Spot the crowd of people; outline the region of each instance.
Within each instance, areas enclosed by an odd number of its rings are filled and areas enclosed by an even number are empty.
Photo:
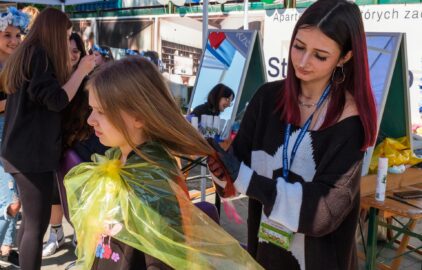
[[[75,231],[74,241],[78,258],[74,265],[80,269],[303,269],[357,269],[355,234],[359,209],[359,183],[364,152],[376,139],[376,110],[370,84],[365,35],[360,11],[356,4],[343,0],[318,0],[304,11],[294,29],[290,46],[287,79],[262,85],[251,100],[243,117],[240,128],[229,149],[225,151],[213,140],[207,140],[191,126],[177,105],[160,70],[158,53],[127,50],[125,59],[115,60],[110,46],[94,45],[87,51],[80,36],[72,30],[72,24],[66,14],[54,8],[47,8],[38,14],[33,9],[22,11],[12,8],[0,16],[0,63],[1,115],[0,218],[1,258],[25,270],[41,269],[42,257],[54,254],[64,241],[62,220],[65,213]],[[191,203],[184,177],[176,161],[175,156],[207,156],[209,168],[219,196],[226,197],[241,193],[249,197],[247,247],[243,248],[236,240]],[[193,110],[193,115],[220,115],[236,98],[233,90],[219,83],[211,91],[206,102]],[[70,153],[76,154],[82,163],[76,166],[62,179],[56,175],[62,163]],[[43,238],[50,224],[49,240],[43,246]],[[21,221],[16,241],[16,223],[20,217]]]

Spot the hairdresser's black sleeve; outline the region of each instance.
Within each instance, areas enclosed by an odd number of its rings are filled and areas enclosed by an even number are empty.
[[[69,103],[68,97],[57,79],[54,68],[46,53],[43,49],[40,48],[35,51],[30,63],[30,77],[28,87],[26,88],[29,97],[33,102],[47,107],[49,110],[58,112],[64,109]]]

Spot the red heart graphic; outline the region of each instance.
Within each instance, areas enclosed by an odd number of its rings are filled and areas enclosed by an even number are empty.
[[[226,36],[224,32],[211,32],[209,35],[209,39],[211,47],[215,49],[217,49],[220,45],[226,38]]]

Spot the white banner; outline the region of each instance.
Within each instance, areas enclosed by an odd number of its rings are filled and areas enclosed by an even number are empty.
[[[395,4],[393,5],[378,5],[360,6],[366,32],[402,32],[406,33],[407,43],[407,50],[409,73],[409,77],[412,123],[422,123],[418,108],[422,105],[422,96],[420,92],[422,87],[422,18],[422,4]],[[287,73],[287,67],[288,51],[292,32],[295,25],[303,10],[289,9],[281,10],[267,11],[265,19],[264,42],[264,53],[267,69],[267,75],[268,81],[272,81],[284,78]]]

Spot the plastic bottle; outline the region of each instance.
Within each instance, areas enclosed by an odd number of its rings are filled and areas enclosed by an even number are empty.
[[[383,201],[385,200],[385,196],[387,183],[388,160],[388,158],[383,157],[379,157],[378,162],[378,166],[377,179],[376,188],[375,199],[378,201]]]

